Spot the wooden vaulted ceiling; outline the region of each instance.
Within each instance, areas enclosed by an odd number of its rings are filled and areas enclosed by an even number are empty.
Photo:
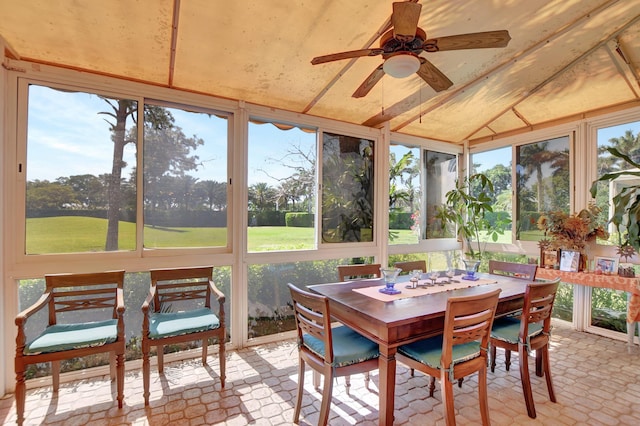
[[[382,61],[380,55],[313,65],[309,61],[319,55],[379,46],[380,35],[389,27],[393,1],[345,0],[106,0],[98,1],[0,0],[0,35],[8,46],[5,53],[11,58],[56,65],[272,107],[376,127],[389,122],[392,131],[454,143],[477,142],[591,114],[640,105],[640,1],[623,0],[419,0],[423,7],[418,25],[432,38],[465,33],[507,29],[512,39],[506,48],[422,53],[454,83],[448,90],[436,92],[415,75],[399,80],[386,75],[365,98],[354,99],[351,94]]]

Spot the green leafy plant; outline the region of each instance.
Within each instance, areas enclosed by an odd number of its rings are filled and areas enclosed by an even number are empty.
[[[640,250],[640,184],[625,184],[619,192],[611,199],[611,203],[614,209],[613,214],[609,221],[614,224],[619,234],[619,247],[632,246],[636,251]],[[634,161],[627,155],[612,147],[605,148],[611,155],[624,161],[629,165],[629,169],[625,170],[607,173],[602,176],[593,182],[590,191],[592,197],[595,198],[598,190],[597,186],[599,182],[610,183],[624,177],[640,178],[640,165]]]
[[[436,216],[441,222],[443,229],[449,224],[455,225],[458,237],[465,242],[467,255],[474,259],[481,260],[484,255],[484,249],[489,238],[494,242],[503,234],[505,227],[511,223],[510,219],[501,215],[495,215],[495,222],[489,221],[488,214],[494,211],[492,206],[493,198],[489,195],[494,192],[493,184],[485,174],[477,173],[456,181],[456,187],[445,194],[445,203],[439,210]]]

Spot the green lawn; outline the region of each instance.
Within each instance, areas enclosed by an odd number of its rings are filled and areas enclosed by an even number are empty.
[[[27,219],[26,229],[27,239],[27,254],[87,252],[104,251],[108,221],[104,219],[85,217],[62,216],[64,217],[36,218]],[[172,247],[200,247],[227,246],[227,228],[194,228],[186,227],[178,228],[154,227],[146,226],[144,230],[144,240],[147,247],[163,248]],[[313,228],[281,227],[249,227],[248,232],[249,251],[289,250],[310,249],[314,247],[314,232]],[[119,228],[120,233],[119,250],[133,250],[135,246],[135,224],[120,221]]]
[[[27,254],[87,252],[103,251],[105,246],[107,223],[105,219],[86,217],[64,216],[60,217],[40,218],[27,219]],[[172,228],[146,226],[144,230],[145,246],[149,248],[190,247],[218,247],[227,245],[227,228],[194,228],[190,227]],[[285,227],[265,227],[248,227],[248,241],[249,251],[268,251],[313,249],[315,236],[313,228]],[[128,222],[119,222],[119,250],[135,250],[135,225]],[[409,230],[392,230],[393,236],[392,244],[413,244],[417,242],[415,234]],[[511,243],[511,233],[507,232],[499,237],[498,243]]]

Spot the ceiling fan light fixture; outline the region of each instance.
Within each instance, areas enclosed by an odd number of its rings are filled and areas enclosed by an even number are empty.
[[[405,78],[417,72],[421,64],[419,59],[415,56],[411,54],[399,54],[388,58],[383,65],[384,72],[389,75],[395,78]]]

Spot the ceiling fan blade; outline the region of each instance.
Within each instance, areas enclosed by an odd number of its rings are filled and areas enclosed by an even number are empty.
[[[383,64],[381,64],[369,75],[353,94],[352,97],[356,98],[360,98],[366,96],[369,92],[385,74],[383,68]]]
[[[511,39],[507,30],[501,30],[497,31],[493,31],[455,35],[426,40],[423,45],[424,50],[428,52],[445,51],[466,49],[489,48],[499,48],[506,47]]]
[[[414,39],[420,16],[422,6],[418,3],[408,2],[393,2],[393,9],[392,20],[394,38],[401,42],[409,42]]]
[[[343,52],[326,55],[313,58],[311,62],[314,65],[333,61],[354,58],[368,56],[375,56],[383,53],[383,49],[377,48],[375,49],[363,49]]]
[[[437,92],[443,91],[447,89],[453,85],[453,84],[440,70],[427,60],[424,58],[420,57],[421,65],[416,73],[430,86]]]

